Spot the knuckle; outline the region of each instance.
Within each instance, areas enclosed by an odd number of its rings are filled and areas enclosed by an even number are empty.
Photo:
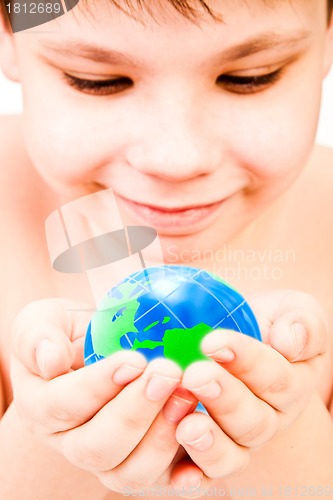
[[[250,457],[249,451],[245,448],[237,445],[235,445],[230,449],[222,456],[220,455],[216,460],[212,461],[206,463],[204,467],[204,471],[207,476],[212,479],[218,479],[224,477],[226,477],[243,472],[247,467],[249,463]]]
[[[230,462],[233,466],[230,471],[226,471],[226,475],[237,474],[241,473],[246,470],[249,464],[250,460],[250,456],[249,451],[244,448],[238,448],[233,461]]]
[[[66,433],[62,442],[62,451],[65,457],[75,466],[91,472],[102,472],[112,468],[112,464],[106,464],[106,460],[101,451],[94,443],[84,443],[75,436],[75,438],[68,433]]]
[[[290,388],[292,384],[290,374],[288,373],[283,372],[274,377],[273,380],[270,381],[266,384],[265,385],[264,392],[271,394],[273,394],[286,393]]]
[[[41,416],[41,420],[44,424],[44,426],[53,428],[53,432],[58,432],[70,429],[75,427],[82,423],[82,416],[76,414],[74,408],[67,408],[63,401],[53,393],[51,397],[46,397],[43,406],[43,410]]]
[[[257,356],[256,355],[252,358],[246,357],[246,358],[242,360],[241,366],[236,369],[235,368],[234,375],[241,379],[247,377],[247,376],[252,374],[257,365],[258,360],[259,361]]]
[[[248,450],[239,446],[234,448],[233,453],[230,453],[229,457],[224,466],[224,477],[225,477],[243,472],[247,467],[249,463],[250,459],[250,455]]]
[[[290,413],[291,417],[294,414],[298,414],[305,408],[309,401],[315,389],[316,385],[315,380],[308,375],[304,374],[303,378],[298,380],[294,385],[292,390],[280,405],[279,409],[285,413]]]
[[[147,413],[143,411],[141,412],[139,411],[135,414],[130,412],[122,414],[120,421],[121,421],[124,428],[130,431],[133,430],[138,430],[138,428],[145,428],[150,426],[153,420],[147,411]]]
[[[14,390],[14,396],[13,401],[18,415],[25,427],[29,429],[32,433],[44,435],[71,429],[83,423],[81,416],[75,412],[75,407],[70,409],[70,406],[62,401],[62,397],[58,395],[53,391],[48,391],[45,385],[38,387],[34,386],[34,393],[31,384],[22,383],[21,386],[17,385]]]
[[[302,406],[303,402],[307,402],[312,395],[316,385],[315,377],[311,373],[305,366],[299,366],[300,370],[299,369],[298,377],[294,377],[290,383],[288,389],[283,393],[283,397],[278,401],[278,408],[281,412],[285,413],[290,412],[294,409]]]
[[[170,428],[165,428],[162,424],[157,430],[151,437],[152,441],[151,442],[152,447],[155,451],[156,457],[158,452],[161,454],[167,453],[170,454],[170,449],[174,434],[173,426],[167,426]]]
[[[78,424],[78,417],[74,415],[69,411],[65,409],[52,406],[47,416],[49,421],[56,427],[58,432],[64,430],[72,428]]]
[[[128,477],[118,478],[118,484],[121,485],[121,489],[123,490],[127,489],[133,492],[138,492],[151,485],[139,478],[131,476],[132,477]]]
[[[88,470],[97,471],[104,471],[112,468],[111,464],[107,463],[106,459],[102,455],[99,450],[92,446],[87,446],[82,450],[81,457],[82,462],[83,461],[84,465]]]
[[[116,467],[113,471],[99,472],[97,475],[100,480],[107,488],[117,492],[125,494],[126,496],[130,495],[134,495],[139,493],[145,488],[151,486],[151,484],[146,484],[141,480],[135,480],[132,476],[129,478],[125,476],[123,472],[119,471]]]
[[[231,394],[230,397],[226,399],[223,403],[223,407],[222,405],[216,413],[217,418],[222,421],[223,421],[223,419],[226,415],[235,414],[239,412],[242,407],[242,402],[239,398],[235,397],[231,397],[233,396]]]
[[[273,410],[270,415],[266,414],[261,416],[256,422],[247,429],[240,434],[235,436],[235,442],[240,445],[252,448],[260,446],[267,442],[275,433],[278,427],[278,420],[277,415]]]

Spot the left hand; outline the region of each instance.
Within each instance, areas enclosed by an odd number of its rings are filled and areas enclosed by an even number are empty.
[[[325,315],[317,301],[307,294],[292,291],[278,290],[254,295],[249,301],[257,317],[263,339],[262,343],[245,335],[233,331],[217,330],[206,336],[202,344],[202,350],[213,360],[194,363],[184,372],[181,386],[197,397],[210,414],[190,413],[177,426],[176,437],[190,457],[179,462],[172,471],[171,482],[174,488],[184,490],[187,483],[193,485],[196,476],[198,487],[198,496],[210,485],[213,479],[234,475],[245,469],[249,461],[251,448],[263,446],[279,432],[294,423],[307,406],[314,392],[322,367],[322,358],[327,348],[328,339]],[[190,494],[196,496],[192,487]]]

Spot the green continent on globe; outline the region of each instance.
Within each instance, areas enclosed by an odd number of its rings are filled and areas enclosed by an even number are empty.
[[[133,350],[143,355],[148,362],[158,357],[164,357],[175,362],[184,370],[193,362],[210,359],[201,350],[201,342],[205,335],[216,328],[224,328],[242,332],[261,341],[260,331],[255,318],[244,298],[221,278],[205,271],[185,266],[176,266],[148,267],[138,273],[134,273],[110,290],[99,305],[97,310],[90,322],[87,330],[84,349],[85,364],[91,364],[122,350]]]
[[[184,329],[178,328],[166,330],[163,338],[164,344],[164,351],[165,357],[174,361],[183,369],[187,368],[192,362],[209,359],[201,352],[200,344],[204,336],[209,332],[213,330],[210,326],[204,323],[199,323],[193,327]]]
[[[122,349],[120,339],[129,332],[138,332],[134,324],[134,319],[140,304],[137,298],[143,293],[141,289],[136,295],[132,295],[138,284],[126,282],[120,285],[117,289],[117,293],[121,294],[121,298],[107,295],[102,302],[99,309],[92,319],[91,326],[94,332],[94,349],[101,355],[106,357],[113,353]],[[112,335],[106,335],[106,332],[109,332],[112,327]]]
[[[136,315],[140,305],[139,298],[144,292],[143,288],[136,293],[137,284],[126,281],[117,287],[117,296],[106,295],[91,321],[91,327],[94,332],[93,340],[95,352],[106,357],[122,349],[121,339],[130,332],[136,334],[140,333],[135,324]],[[163,352],[165,357],[177,363],[182,369],[186,369],[192,362],[209,359],[202,352],[200,348],[201,341],[208,332],[212,331],[212,327],[204,323],[200,323],[190,328],[173,328],[165,330],[163,336],[160,340],[144,339],[135,338],[130,349],[135,350],[144,349],[153,350],[157,347],[163,347]],[[143,331],[147,332],[159,324],[165,324],[170,321],[170,317],[166,316],[161,320],[157,319],[145,327]]]
[[[142,349],[152,349],[152,350],[158,346],[163,346],[164,350],[164,356],[169,359],[177,363],[182,369],[186,369],[193,362],[201,360],[206,360],[209,358],[203,354],[200,348],[201,341],[207,333],[213,330],[211,326],[201,323],[191,328],[177,328],[166,330],[163,337],[162,341],[157,341],[146,339],[141,341],[136,338],[131,349],[135,350]],[[154,322],[155,326],[158,322]]]

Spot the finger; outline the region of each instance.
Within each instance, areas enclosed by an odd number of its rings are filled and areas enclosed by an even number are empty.
[[[30,374],[27,369],[17,362],[13,363],[12,372],[16,381],[14,385],[14,396],[19,414],[29,428],[35,432],[43,434],[50,434],[70,429],[82,424],[92,418],[99,410],[119,393],[124,386],[142,374],[147,363],[139,353],[125,351],[121,351],[97,363],[55,378],[50,381],[46,381],[35,375]],[[31,405],[31,398],[32,393],[34,399]]]
[[[290,361],[308,360],[325,352],[328,339],[328,332],[326,315],[322,307],[315,298],[305,293],[288,290],[273,290],[254,294],[249,298],[249,302],[258,320],[264,342],[268,343],[282,354]]]
[[[82,349],[86,326],[89,321],[89,313],[83,311],[83,306],[69,301],[55,299],[35,302],[26,306],[16,318],[13,329],[13,344],[14,356],[32,372],[46,379],[50,379],[67,372],[72,367],[76,368],[83,365]],[[81,308],[83,312],[74,312],[73,308]]]
[[[229,495],[228,491],[220,484],[216,482],[216,479],[212,479],[205,475],[197,465],[188,457],[176,464],[171,473],[170,480],[170,484],[172,488],[172,496],[176,495],[183,498],[199,498],[203,496],[220,496],[224,497]]]
[[[292,364],[287,361],[284,356],[271,347],[240,333],[227,330],[216,330],[205,337],[202,343],[203,352],[225,367],[230,373],[240,380],[258,397],[280,412],[289,412],[292,406],[301,408],[304,404],[306,396],[311,394],[311,389],[314,384],[311,372],[304,363],[298,363]],[[226,352],[228,357],[225,363]]]
[[[58,434],[54,436],[63,453],[71,463],[81,468],[94,472],[101,472],[110,470],[119,465],[133,450],[139,443],[150,427],[165,403],[180,383],[182,372],[178,365],[166,359],[159,358],[150,362],[142,375],[124,388],[116,397],[107,404],[90,420],[83,425],[67,432]]]
[[[186,369],[181,384],[190,391],[194,393],[207,410],[209,414],[219,426],[232,440],[240,445],[248,447],[255,447],[263,445],[276,433],[279,424],[277,412],[264,401],[253,394],[246,385],[215,363],[205,361],[195,363]]]
[[[177,389],[171,396],[153,422],[150,428],[138,445],[122,463],[111,471],[104,472],[99,475],[100,480],[108,487],[119,492],[130,494],[138,493],[148,487],[152,487],[157,484],[164,487],[169,486],[170,478],[171,466],[179,449],[179,444],[175,437],[176,428],[178,424],[187,414],[195,409],[197,402],[195,397]]]
[[[178,425],[176,433],[176,439],[184,448],[192,459],[204,473],[208,478],[219,478],[228,476],[228,475],[241,472],[248,465],[249,457],[249,453],[247,449],[233,442],[220,428],[210,416],[200,413],[192,413],[184,418]]]
[[[170,485],[177,494],[177,496],[185,498],[198,498],[205,494],[205,488],[209,479],[195,463],[187,456],[187,457],[178,462],[173,469],[170,475]]]

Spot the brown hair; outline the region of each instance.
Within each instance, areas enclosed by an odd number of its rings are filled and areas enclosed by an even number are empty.
[[[195,19],[198,15],[198,8],[212,16],[215,17],[214,13],[206,0],[183,0],[166,0],[169,4],[185,17]],[[117,8],[131,14],[135,15],[135,11],[141,11],[146,10],[150,13],[149,2],[142,0],[110,0]],[[6,27],[10,28],[10,24],[5,4],[14,4],[16,0],[0,0],[0,14],[5,20]],[[328,21],[331,18],[333,9],[333,0],[327,0],[328,8]],[[88,4],[87,0],[83,0],[83,3]],[[270,0],[263,0],[268,3]]]

